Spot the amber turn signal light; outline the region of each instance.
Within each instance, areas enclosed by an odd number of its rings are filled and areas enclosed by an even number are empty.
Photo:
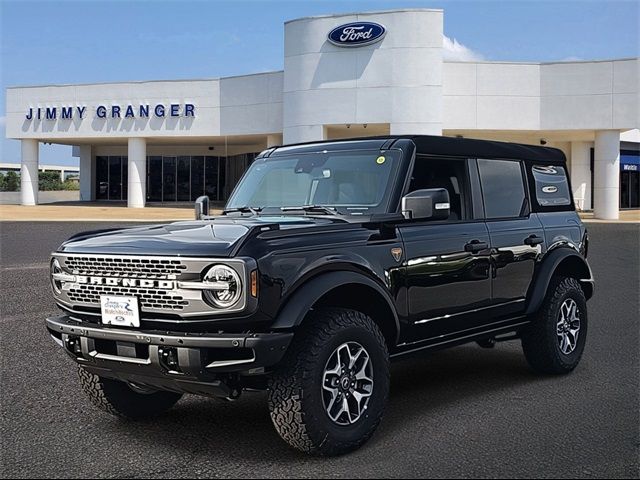
[[[250,292],[252,297],[257,298],[258,289],[257,278],[257,270],[253,270],[250,274]]]

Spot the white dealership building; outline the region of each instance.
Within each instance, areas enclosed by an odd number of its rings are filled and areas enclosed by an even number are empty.
[[[620,208],[640,208],[640,117],[639,110],[640,60],[636,58],[552,63],[491,62],[455,62],[443,60],[443,10],[406,9],[390,11],[320,16],[293,20],[284,24],[284,70],[227,78],[16,87],[6,89],[6,137],[22,141],[21,174],[22,204],[36,205],[39,143],[71,144],[80,160],[81,200],[127,200],[129,207],[144,207],[146,203],[190,201],[205,193],[215,200],[224,201],[257,152],[274,145],[358,136],[408,134],[445,135],[551,145],[566,153],[577,207],[587,210],[593,209],[598,218],[616,219]]]

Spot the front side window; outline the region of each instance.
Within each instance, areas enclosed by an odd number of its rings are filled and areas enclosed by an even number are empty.
[[[340,213],[349,214],[360,214],[381,213],[386,211],[388,200],[400,158],[400,152],[394,151],[382,152],[378,151],[332,152],[281,156],[256,160],[244,176],[227,204],[227,209],[250,207],[256,209],[280,209],[284,207],[309,206],[322,206],[334,208]]]
[[[565,168],[558,166],[533,166],[532,170],[535,186],[536,202],[542,207],[547,207],[566,206],[571,205],[571,198]]]
[[[521,166],[519,161],[478,159],[478,165],[484,201],[486,217],[490,219],[520,217],[526,208],[526,198]]]
[[[409,192],[425,189],[443,188],[448,191],[450,202],[450,214],[448,220],[450,222],[471,219],[468,196],[469,182],[467,168],[467,160],[442,157],[431,157],[418,155],[415,160],[409,188]]]

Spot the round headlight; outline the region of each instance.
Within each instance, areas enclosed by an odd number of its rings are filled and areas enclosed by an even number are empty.
[[[53,291],[57,294],[61,294],[62,282],[53,278],[53,274],[64,273],[58,259],[54,258],[51,262],[50,267],[50,278]]]
[[[240,298],[242,291],[242,283],[238,274],[234,269],[224,265],[215,265],[206,272],[204,278],[204,282],[215,283],[210,290],[204,290],[205,299],[211,304],[217,307],[224,308],[228,308],[234,305]]]

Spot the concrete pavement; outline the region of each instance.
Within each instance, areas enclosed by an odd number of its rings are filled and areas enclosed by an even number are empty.
[[[143,209],[127,208],[125,203],[111,204],[103,202],[65,202],[63,203],[44,204],[33,206],[11,205],[0,205],[0,221],[80,221],[84,222],[115,221],[125,221],[148,222],[190,220],[194,218],[193,204],[187,203],[178,205],[166,204],[153,204]],[[595,220],[592,212],[579,213],[585,222],[612,223],[640,222],[640,210],[628,210],[620,212],[620,219],[616,221]],[[217,205],[218,208],[212,208],[212,214],[220,214],[222,205]]]
[[[51,204],[31,206],[13,205],[0,205],[0,221],[39,221],[84,222],[124,222],[128,221],[145,222],[164,222],[194,219],[194,210],[191,204],[178,207],[160,206],[151,206],[141,209],[127,208],[125,204],[112,205],[98,202],[94,203],[75,202],[62,204]],[[218,209],[213,209],[212,213],[216,214],[222,211]]]

